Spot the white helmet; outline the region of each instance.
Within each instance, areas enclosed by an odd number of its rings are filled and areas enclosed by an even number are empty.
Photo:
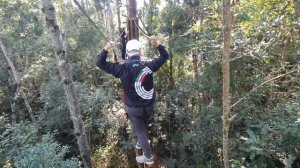
[[[131,39],[133,40],[129,40],[126,45],[126,52],[129,57],[131,56],[140,54],[140,51],[142,47],[141,43],[137,40],[135,39]]]

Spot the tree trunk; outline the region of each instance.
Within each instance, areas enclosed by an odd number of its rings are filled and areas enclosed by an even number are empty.
[[[21,84],[18,73],[17,72],[13,63],[10,58],[7,54],[6,49],[1,39],[0,40],[0,47],[5,58],[9,66],[9,68],[12,72],[12,74],[10,75],[13,80],[14,78],[14,81],[17,87],[17,95],[21,95],[23,100],[25,104],[25,106],[29,114],[30,118],[32,122],[35,122],[35,118],[31,107],[28,100],[27,96],[24,92],[21,86]]]
[[[28,100],[27,96],[23,90],[22,87],[17,88],[21,90],[19,91],[23,100],[25,104],[25,106],[30,116],[32,122],[35,122],[35,119],[34,114]]]
[[[147,29],[148,33],[152,34],[153,32],[153,23],[152,25],[153,21],[154,9],[155,6],[153,0],[149,0],[149,6],[148,11],[147,22],[148,24]]]
[[[15,98],[13,98],[10,100],[11,110],[12,112],[11,117],[11,121],[12,125],[16,124],[17,122],[17,111]]]
[[[42,11],[44,12],[47,25],[49,29],[50,36],[55,50],[58,61],[58,66],[59,72],[62,78],[65,94],[67,99],[71,117],[74,127],[75,135],[77,139],[77,143],[79,147],[80,153],[85,168],[92,168],[92,163],[90,154],[90,150],[85,130],[80,109],[79,104],[78,97],[76,93],[75,87],[73,83],[71,72],[66,55],[66,52],[63,46],[63,42],[62,38],[61,31],[57,23],[56,16],[56,12],[53,4],[53,0],[42,0]]]
[[[111,39],[115,40],[115,34],[114,27],[113,16],[114,16],[112,11],[110,3],[111,3],[110,0],[108,0],[106,1],[107,15],[107,23],[109,32],[110,38]]]
[[[16,124],[18,120],[18,115],[19,117],[17,109],[17,102],[19,98],[19,95],[17,91],[17,86],[18,85],[14,84],[13,79],[8,78],[8,83],[12,83],[9,87],[9,92],[13,94],[10,94],[11,98],[10,97],[11,113],[11,121],[12,125]],[[9,71],[9,76],[13,76],[11,71]]]
[[[169,70],[169,78],[170,82],[169,89],[173,89],[174,87],[175,81],[174,83],[174,79],[173,70],[174,72],[173,67],[173,51],[171,47],[172,46],[169,46],[170,50],[169,51],[169,63],[170,61]]]
[[[300,0],[294,0],[294,4],[295,14],[296,16],[300,16]]]
[[[192,61],[193,65],[192,63],[193,67],[193,77],[195,81],[198,77],[198,73],[199,75],[198,70],[198,58],[196,52],[197,51],[192,50],[191,53],[192,57]]]
[[[295,14],[298,19],[300,18],[300,0],[294,0],[294,4]],[[297,38],[300,39],[300,25],[298,25],[296,26]]]
[[[135,39],[139,40],[139,31],[137,26],[135,25],[138,24],[137,13],[137,7],[136,0],[127,0],[127,5],[128,3],[127,10],[128,15],[127,20],[127,32],[128,30],[127,36],[127,40]],[[140,153],[139,153],[133,149],[133,150],[128,151],[127,156],[129,164],[130,163],[137,163],[137,164],[132,165],[130,166],[134,167],[138,166],[139,168],[143,167],[143,164],[139,163],[138,164],[135,159],[132,154],[133,153],[135,153],[135,156],[139,156],[142,154]],[[124,136],[125,138],[129,138],[128,132],[125,129],[124,131]]]
[[[135,25],[138,25],[137,10],[137,5],[135,0],[127,0],[128,7],[127,8],[128,17],[127,18],[127,28],[128,32],[127,36],[127,40],[135,39],[139,40],[139,31],[137,26]]]
[[[174,38],[174,26],[172,22],[171,29],[172,30],[169,34],[169,43],[168,41],[169,47],[168,45],[169,51],[169,64],[170,62],[169,67],[169,78],[170,82],[169,89],[173,89],[175,84],[173,74],[173,51],[172,46],[174,43],[173,44]],[[173,4],[172,2],[171,7]]]
[[[121,24],[121,15],[120,10],[121,0],[116,0],[117,11],[117,15],[118,25],[119,34],[121,34],[121,30],[122,32],[121,27],[122,29]]]
[[[229,162],[229,150],[228,143],[229,139],[228,138],[230,121],[229,117],[230,107],[230,97],[231,99],[230,90],[230,67],[229,63],[230,49],[231,19],[230,4],[230,0],[223,0],[223,26],[224,24],[223,33],[223,84],[223,118],[222,116],[223,122],[223,158],[224,166],[225,168],[229,168],[230,163]]]
[[[152,35],[153,33],[153,22],[154,8],[155,6],[153,0],[149,0],[148,10],[146,11],[148,11],[147,18],[147,30],[146,30],[149,34],[147,35]],[[148,42],[149,49],[147,51],[147,56],[150,56],[151,52],[151,48],[152,46],[150,40]]]

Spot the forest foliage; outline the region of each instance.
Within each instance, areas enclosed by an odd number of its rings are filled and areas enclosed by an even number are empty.
[[[289,167],[300,161],[300,63],[300,0],[251,0],[232,0],[232,21],[230,67],[231,116],[237,115],[231,123],[229,135],[229,152],[231,167]],[[150,0],[137,2],[142,5],[138,11],[140,25],[148,34],[157,34],[162,44],[166,46],[171,58],[155,76],[156,90],[156,104],[154,117],[149,132],[154,152],[160,163],[169,167],[223,167],[222,156],[222,34],[222,0]],[[68,105],[57,66],[57,58],[50,39],[40,1],[24,0],[20,1],[0,0],[0,37],[20,79],[20,84],[16,84],[10,67],[2,51],[0,54],[0,167],[82,167]],[[134,134],[122,117],[122,110],[120,82],[96,67],[94,61],[106,42],[102,34],[95,29],[72,1],[55,0],[55,6],[60,27],[64,35],[64,45],[78,95],[85,128],[92,154],[93,167],[132,167],[129,157],[134,145]],[[80,2],[84,9],[99,27],[101,32],[112,40],[107,2],[112,6],[114,14],[115,40],[119,35],[118,27],[123,27],[126,19],[126,2],[114,0],[86,0]],[[145,44],[143,53],[146,60],[152,58],[158,53],[149,44],[147,39],[140,33],[140,40]],[[36,121],[31,120],[26,106],[18,89],[26,94]],[[117,22],[116,8],[120,7],[121,24]],[[114,56],[110,55],[111,62]],[[121,54],[117,51],[119,59]]]

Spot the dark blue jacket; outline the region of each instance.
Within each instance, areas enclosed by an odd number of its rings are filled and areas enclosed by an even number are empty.
[[[157,48],[160,54],[159,57],[151,61],[141,61],[140,57],[139,55],[131,56],[126,63],[122,64],[117,63],[113,63],[106,61],[107,57],[108,51],[104,50],[98,55],[96,62],[96,66],[108,73],[113,75],[118,78],[120,78],[123,90],[123,94],[124,102],[127,106],[134,107],[143,107],[148,106],[153,104],[155,96],[154,91],[153,72],[155,72],[165,63],[169,56],[164,46],[160,45]]]

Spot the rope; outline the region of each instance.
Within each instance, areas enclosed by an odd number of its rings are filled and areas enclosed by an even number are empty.
[[[136,23],[134,19],[133,21],[135,25],[142,33],[143,34],[148,38],[149,38],[151,37],[147,34],[149,33],[147,33],[137,24]]]
[[[73,0],[74,2],[85,16],[88,18],[89,22],[93,25],[95,29],[97,29],[102,36],[103,36],[106,41],[110,43],[110,41],[100,30],[100,29],[90,17],[85,11],[82,7],[78,2],[77,0]]]
[[[140,31],[141,32],[143,32],[141,33],[149,39],[150,37],[148,34],[150,33],[145,33],[147,32],[143,30],[135,21],[134,19],[133,21],[135,25]],[[154,49],[153,48],[151,49],[150,50],[150,51]],[[148,55],[147,57],[149,57]],[[151,54],[150,53],[150,55],[151,55]]]
[[[93,25],[96,30],[98,30],[98,31],[103,37],[106,41],[112,45],[112,44],[108,38],[100,31],[100,29],[90,17],[85,11],[82,7],[78,2],[77,0],[73,0],[74,2],[82,12],[88,19],[91,24]],[[118,62],[117,55],[114,49],[112,49],[114,56],[114,61],[117,62]],[[116,42],[120,37],[118,37],[116,41],[115,39]]]
[[[124,32],[125,34],[125,30],[124,28],[116,40],[114,40],[114,43],[116,43],[121,37]]]

